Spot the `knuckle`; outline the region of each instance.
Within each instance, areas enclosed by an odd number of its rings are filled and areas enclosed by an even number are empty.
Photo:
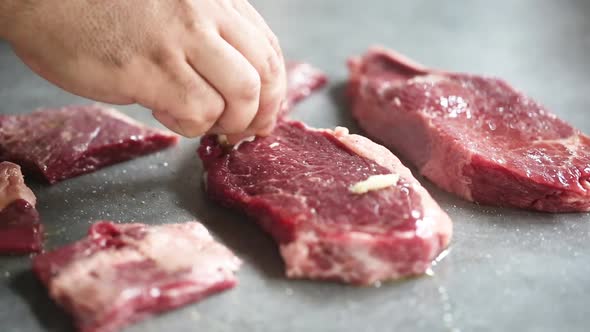
[[[178,90],[180,102],[187,103],[195,96],[199,96],[203,86],[196,81],[192,79],[188,79],[186,80],[178,82],[180,86]]]
[[[167,48],[163,47],[159,47],[151,51],[150,56],[150,60],[157,66],[161,68],[167,67],[171,66],[170,65],[174,60],[174,55],[172,51]]]
[[[193,0],[176,0],[174,4],[175,8],[178,13],[181,13],[180,17],[188,18],[193,16],[187,14],[195,12],[195,1]]]
[[[201,18],[192,16],[187,18],[183,21],[185,31],[189,33],[194,34],[201,37],[207,34],[208,32],[207,24],[210,23],[210,20],[206,18]]]
[[[261,89],[261,80],[257,73],[253,75],[249,75],[242,79],[237,86],[237,91],[235,91],[236,97],[241,100],[251,101],[258,99]]]
[[[205,122],[208,124],[214,124],[220,117],[223,113],[225,105],[225,104],[222,98],[216,98],[211,102],[209,102],[204,111],[203,117]]]
[[[184,22],[184,26],[187,32],[194,32],[199,30],[200,27],[196,21],[197,20],[192,19],[186,19]]]
[[[284,58],[282,50],[280,46],[280,42],[277,36],[271,33],[268,37],[268,38],[270,45],[274,51],[280,62],[281,66],[284,66]]]
[[[277,35],[271,34],[269,37],[269,41],[271,46],[274,50],[276,53],[276,54],[280,56],[282,54],[282,50],[281,50],[279,41],[278,37],[275,36]]]
[[[278,56],[274,52],[268,56],[267,56],[262,69],[260,73],[261,81],[264,83],[271,81],[273,81],[282,73],[281,66],[283,66],[282,62]]]

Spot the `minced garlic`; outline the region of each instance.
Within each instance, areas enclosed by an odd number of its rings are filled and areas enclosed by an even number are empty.
[[[363,181],[361,181],[349,187],[349,191],[356,194],[364,194],[370,191],[379,190],[392,186],[396,185],[400,177],[398,174],[384,174],[380,175],[373,175]]]

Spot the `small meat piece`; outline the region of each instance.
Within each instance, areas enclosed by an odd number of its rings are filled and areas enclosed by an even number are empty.
[[[79,175],[92,172],[106,166],[160,150],[178,143],[178,136],[167,132],[147,127],[113,109],[98,105],[89,106],[70,106],[58,109],[42,109],[26,115],[0,115],[0,161],[10,161],[20,164],[26,171],[41,175],[51,184]]]
[[[47,287],[51,297],[73,315],[78,329],[84,332],[113,332],[153,314],[179,307],[235,286],[237,281],[234,275],[241,263],[228,249],[214,240],[203,225],[197,222],[156,226],[148,226],[141,224],[116,224],[109,222],[98,222],[91,227],[87,237],[77,242],[33,258],[33,270]]]
[[[289,61],[286,66],[287,70],[287,95],[285,103],[283,105],[282,112],[285,113],[289,111],[296,103],[302,100],[313,92],[322,87],[327,83],[327,78],[323,72],[309,64],[301,62]]]
[[[362,128],[370,135],[394,150],[417,167],[421,173],[442,188],[468,200],[491,205],[506,206],[552,212],[590,211],[590,138],[558,118],[544,107],[500,79],[469,74],[451,73],[426,68],[394,52],[379,48],[373,48],[361,58],[354,58],[349,62],[350,74],[349,94],[352,100],[352,112]]]
[[[43,232],[38,212],[35,208],[36,198],[32,191],[26,186],[19,166],[9,162],[2,162],[0,165],[0,254],[23,254],[41,251],[42,247]]]
[[[413,176],[387,149],[361,136],[348,134],[347,129],[319,130],[310,128],[299,122],[281,121],[270,136],[243,142],[232,148],[219,143],[216,136],[203,137],[199,151],[206,173],[205,179],[208,196],[225,206],[239,210],[256,220],[277,242],[286,265],[287,276],[295,278],[329,279],[362,285],[424,273],[430,266],[433,259],[447,247],[451,236],[451,221]]]

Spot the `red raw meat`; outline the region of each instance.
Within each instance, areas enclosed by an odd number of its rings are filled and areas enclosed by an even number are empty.
[[[287,96],[282,108],[283,113],[287,112],[298,102],[302,100],[313,92],[322,87],[327,83],[327,78],[324,73],[309,64],[301,62],[289,61],[286,66],[287,70]]]
[[[92,172],[105,166],[157,151],[176,144],[179,136],[167,132],[147,127],[113,109],[98,105],[89,106],[70,106],[58,109],[42,109],[26,115],[0,115],[0,161],[11,161],[19,164],[27,171],[42,175],[50,184],[79,175]]]
[[[0,165],[0,254],[21,254],[41,251],[42,247],[43,232],[38,212],[35,208],[36,198],[32,191],[26,186],[19,166],[9,162],[2,162]]]
[[[80,331],[87,332],[112,332],[151,315],[185,305],[234,286],[237,282],[234,274],[242,263],[227,248],[216,242],[202,225],[197,222],[156,226],[148,226],[141,224],[114,224],[110,222],[100,222],[93,225],[85,239],[34,258],[33,269],[43,283],[48,287],[50,296],[72,314]]]
[[[553,212],[590,211],[590,138],[557,117],[539,104],[500,79],[475,75],[443,72],[426,68],[394,52],[379,48],[373,48],[361,58],[354,58],[349,62],[350,74],[349,93],[352,99],[352,112],[362,128],[370,135],[394,150],[417,167],[421,173],[442,188],[469,200],[491,205],[507,206]]]
[[[300,123],[282,120],[269,137],[245,140],[231,148],[220,144],[216,136],[203,137],[199,151],[206,173],[205,178],[208,195],[223,205],[240,210],[253,218],[278,242],[286,267],[287,276],[297,278],[330,279],[357,284],[369,284],[382,280],[424,273],[429,267],[432,261],[449,243],[452,231],[451,221],[413,176],[387,149],[361,136],[348,134],[346,128],[338,128],[334,131],[312,129]],[[372,176],[385,174],[398,179],[387,187],[362,194],[351,192],[351,186]],[[295,96],[301,88],[307,95],[310,87],[291,84],[289,94]]]

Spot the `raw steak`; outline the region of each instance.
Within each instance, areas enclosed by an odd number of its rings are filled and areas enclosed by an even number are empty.
[[[500,79],[467,74],[449,73],[425,68],[392,51],[374,48],[361,58],[354,58],[349,62],[350,74],[349,93],[352,99],[352,113],[367,133],[394,150],[417,167],[422,174],[444,189],[469,200],[492,205],[508,206],[552,212],[579,211],[590,211],[590,138],[558,118],[544,107],[515,89]]]
[[[324,86],[327,82],[327,78],[324,73],[309,64],[301,62],[289,61],[287,64],[287,80],[288,90],[286,99],[282,109],[283,115],[291,109],[293,105],[310,95],[312,92]]]
[[[279,244],[288,277],[301,278],[333,279],[356,284],[370,284],[378,281],[425,273],[433,259],[448,245],[451,234],[451,221],[398,159],[385,148],[361,136],[348,134],[346,128],[339,128],[334,131],[312,129],[298,122],[281,121],[270,136],[243,142],[233,147],[223,146],[214,135],[203,138],[199,152],[206,171],[205,179],[209,196],[222,204],[242,211],[257,221]]]
[[[38,213],[35,208],[36,198],[32,191],[26,186],[19,166],[9,162],[2,162],[0,165],[0,254],[19,254],[37,252],[42,249],[42,227]]]
[[[43,176],[50,184],[79,175],[94,171],[102,167],[160,150],[175,144],[178,140],[177,136],[167,132],[149,128],[113,109],[98,105],[90,106],[70,106],[58,109],[42,109],[26,115],[0,115],[0,161],[11,161],[19,164],[26,170]]]
[[[155,313],[162,312],[194,302],[212,294],[233,287],[236,283],[235,273],[241,263],[228,249],[215,241],[200,223],[194,222],[149,227],[142,224],[114,224],[110,222],[100,222],[93,225],[85,239],[34,258],[33,267],[40,280],[47,286],[51,297],[73,315],[80,332],[110,332]]]

